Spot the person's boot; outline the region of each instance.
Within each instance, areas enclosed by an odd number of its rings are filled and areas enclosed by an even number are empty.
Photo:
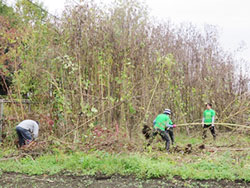
[[[170,143],[168,142],[166,142],[166,150],[169,154]]]
[[[166,153],[169,154],[170,152],[170,143],[166,143]]]
[[[217,136],[213,135],[213,140],[216,141],[216,137]]]

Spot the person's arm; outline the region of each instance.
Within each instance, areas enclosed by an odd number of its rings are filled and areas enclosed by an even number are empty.
[[[204,127],[205,118],[203,117],[205,117],[204,113],[206,112],[203,112],[202,123],[202,127]]]
[[[34,129],[33,132],[34,138],[37,138],[38,137],[39,127],[37,123],[35,121],[34,125]]]
[[[175,128],[177,126],[175,124],[169,125],[171,124],[167,125],[167,128]]]
[[[212,126],[214,126],[215,116],[215,111],[212,118]]]
[[[169,117],[169,121],[168,119],[166,126],[168,127],[166,128],[172,128],[176,126],[176,124],[175,126]]]
[[[173,127],[173,123],[169,117],[169,120],[167,122],[167,127]]]

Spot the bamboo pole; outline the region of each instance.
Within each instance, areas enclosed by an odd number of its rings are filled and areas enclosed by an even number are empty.
[[[250,129],[250,126],[237,124],[225,123],[214,123],[214,125],[227,126],[239,127],[243,128]],[[186,123],[184,124],[177,124],[177,127],[182,127],[192,125],[200,125],[203,123]]]
[[[2,137],[3,123],[3,119],[4,105],[3,100],[1,100],[0,109],[0,144],[2,141]]]
[[[165,66],[164,63],[161,68],[159,77],[155,85],[155,87],[152,94],[147,107],[144,118],[143,117],[144,121],[147,121],[148,117],[149,108],[150,108],[153,98],[160,82],[162,76],[163,70]]]

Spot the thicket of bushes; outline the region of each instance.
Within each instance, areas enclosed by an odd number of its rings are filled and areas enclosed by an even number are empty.
[[[54,119],[56,123],[52,130],[58,137],[90,120],[74,135],[80,137],[82,131],[97,125],[109,128],[117,126],[126,131],[130,137],[140,132],[138,128],[144,122],[150,124],[155,116],[165,108],[171,108],[173,112],[173,120],[178,123],[200,121],[205,102],[212,102],[217,113],[218,122],[244,123],[249,122],[249,72],[245,71],[241,72],[236,69],[234,55],[222,49],[218,41],[218,34],[215,27],[206,25],[202,31],[192,24],[185,24],[178,26],[170,22],[161,22],[151,19],[145,6],[138,1],[130,0],[115,1],[111,7],[100,7],[93,1],[84,0],[80,5],[76,4],[66,7],[60,19],[55,18],[42,9],[40,4],[36,6],[25,0],[18,0],[14,9],[7,7],[0,0],[0,62],[1,88],[6,91],[8,99],[19,99],[28,98],[34,102],[32,110],[41,117]],[[22,103],[18,106],[13,104],[7,110],[6,114],[15,117],[18,121],[24,118],[28,111]],[[51,129],[44,122],[45,132]],[[15,124],[8,121],[7,129]]]

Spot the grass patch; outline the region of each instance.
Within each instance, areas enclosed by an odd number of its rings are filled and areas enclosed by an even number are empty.
[[[243,180],[250,181],[250,169],[249,156],[247,155],[236,160],[233,153],[229,152],[225,152],[213,157],[208,153],[201,156],[170,155],[166,154],[153,153],[147,154],[149,153],[140,154],[136,153],[130,154],[112,154],[105,152],[98,151],[90,153],[78,152],[67,154],[59,151],[57,154],[48,154],[38,157],[34,160],[30,156],[17,160],[11,160],[0,162],[0,172],[14,172],[23,173],[31,175],[36,175],[47,174],[51,175],[66,171],[73,174],[86,175],[104,174],[109,175],[117,174],[122,175],[132,175],[141,178],[159,178],[161,177],[170,178],[174,176],[179,176],[184,179],[190,178],[191,179],[197,179],[201,180],[208,179],[214,179],[218,180],[222,179],[235,180]],[[0,151],[0,155],[4,156]]]
[[[191,145],[202,144],[203,142],[203,141],[201,137],[202,136],[197,135],[193,136],[189,136],[184,134],[178,134],[180,135],[176,136],[176,143],[180,144],[178,145],[193,144]]]

